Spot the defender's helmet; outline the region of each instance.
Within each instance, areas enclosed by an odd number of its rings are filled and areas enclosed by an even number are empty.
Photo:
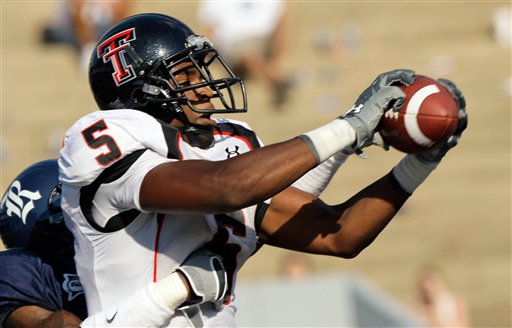
[[[227,113],[247,111],[247,104],[245,86],[241,78],[237,77],[215,49],[207,38],[197,35],[186,25],[177,19],[161,14],[139,14],[125,19],[106,32],[99,41],[91,57],[89,68],[89,83],[96,101],[101,110],[118,109],[138,109],[167,122],[176,117],[183,119],[181,105],[185,104],[195,111],[203,113]],[[170,72],[172,68],[183,62],[187,62],[195,66],[202,76],[202,83],[180,86]],[[197,108],[184,96],[183,92],[208,86],[214,94],[212,101],[216,110],[202,110]]]
[[[40,253],[73,252],[73,238],[70,231],[65,226],[60,205],[60,190],[58,166],[56,158],[35,163],[27,168],[17,176],[4,193],[0,205],[0,236],[5,247],[10,248],[20,247],[30,249]]]

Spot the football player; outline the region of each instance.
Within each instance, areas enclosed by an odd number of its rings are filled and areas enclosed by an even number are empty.
[[[192,252],[204,247],[220,255],[228,275],[228,289],[222,302],[208,302],[180,311],[172,311],[165,326],[234,326],[236,307],[235,288],[237,273],[250,256],[263,244],[304,252],[348,258],[354,257],[375,239],[414,191],[437,166],[446,152],[456,144],[465,126],[465,105],[461,94],[454,85],[451,90],[458,96],[461,116],[459,130],[446,144],[425,154],[405,156],[391,171],[344,202],[330,207],[315,195],[291,186],[294,182],[324,161],[340,154],[362,154],[364,148],[373,144],[384,145],[375,130],[385,110],[400,111],[405,95],[397,85],[408,85],[414,81],[414,71],[398,69],[379,75],[361,95],[347,113],[320,127],[288,140],[265,147],[246,122],[211,115],[241,113],[248,109],[244,81],[237,77],[209,41],[175,18],[159,14],[140,14],[128,18],[111,28],[99,41],[91,58],[89,69],[90,87],[100,110],[82,117],[67,131],[59,161],[60,177],[62,181],[62,206],[65,219],[75,238],[75,261],[86,294],[88,310],[92,314],[113,306],[140,288],[178,267]],[[314,177],[326,182],[331,171],[315,171]]]
[[[59,326],[60,321],[70,326],[77,326],[86,316],[85,300],[82,287],[78,278],[73,260],[73,237],[64,224],[60,207],[60,193],[58,185],[58,171],[57,160],[48,160],[33,164],[20,173],[9,186],[3,196],[0,207],[0,238],[7,249],[0,253],[0,327],[35,327],[39,325],[44,327]]]
[[[201,250],[191,255],[182,266],[159,282],[150,284],[119,303],[112,309],[87,317],[85,300],[82,286],[77,275],[73,259],[73,237],[64,224],[60,204],[60,192],[57,159],[40,161],[30,166],[18,175],[10,185],[2,198],[0,209],[0,238],[8,249],[0,253],[0,327],[79,327],[114,325],[119,326],[123,325],[136,326],[143,324],[158,326],[164,323],[169,315],[167,306],[170,301],[184,307],[205,301],[211,301],[222,297],[226,288],[225,275],[220,258],[212,253]],[[172,290],[165,289],[168,283],[173,281]]]

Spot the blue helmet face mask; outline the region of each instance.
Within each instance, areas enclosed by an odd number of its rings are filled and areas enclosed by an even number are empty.
[[[60,205],[60,186],[58,178],[58,167],[57,160],[53,159],[39,162],[28,167],[14,179],[5,192],[0,203],[0,237],[6,248],[25,248],[41,254],[63,254],[73,256],[73,238],[70,232],[65,226]]]

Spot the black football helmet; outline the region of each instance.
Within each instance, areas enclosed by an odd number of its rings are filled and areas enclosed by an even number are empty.
[[[100,39],[91,57],[89,68],[89,83],[96,101],[101,110],[120,109],[138,109],[169,123],[175,116],[188,123],[180,106],[185,104],[195,111],[203,113],[224,113],[247,112],[246,92],[243,80],[236,76],[208,39],[203,36],[196,35],[188,26],[175,18],[160,14],[146,13],[128,17],[108,30]],[[192,85],[179,85],[174,76],[170,73],[172,68],[183,62],[188,62],[198,70],[202,77],[202,82]],[[202,110],[195,107],[184,95],[185,91],[209,86],[215,96],[211,99],[216,110]]]
[[[60,189],[57,159],[50,159],[33,164],[20,173],[9,186],[3,195],[0,205],[0,238],[6,248],[25,248],[41,253],[52,254],[50,253],[73,253],[73,238],[71,233],[65,226],[60,205]]]

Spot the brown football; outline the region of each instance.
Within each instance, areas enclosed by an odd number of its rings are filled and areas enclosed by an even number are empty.
[[[415,82],[408,86],[401,87],[406,94],[406,98],[403,106],[399,112],[387,111],[381,120],[378,128],[383,138],[388,144],[396,149],[406,153],[420,153],[437,146],[451,136],[454,132],[458,123],[458,108],[457,103],[449,91],[438,81],[423,75],[416,75]]]

